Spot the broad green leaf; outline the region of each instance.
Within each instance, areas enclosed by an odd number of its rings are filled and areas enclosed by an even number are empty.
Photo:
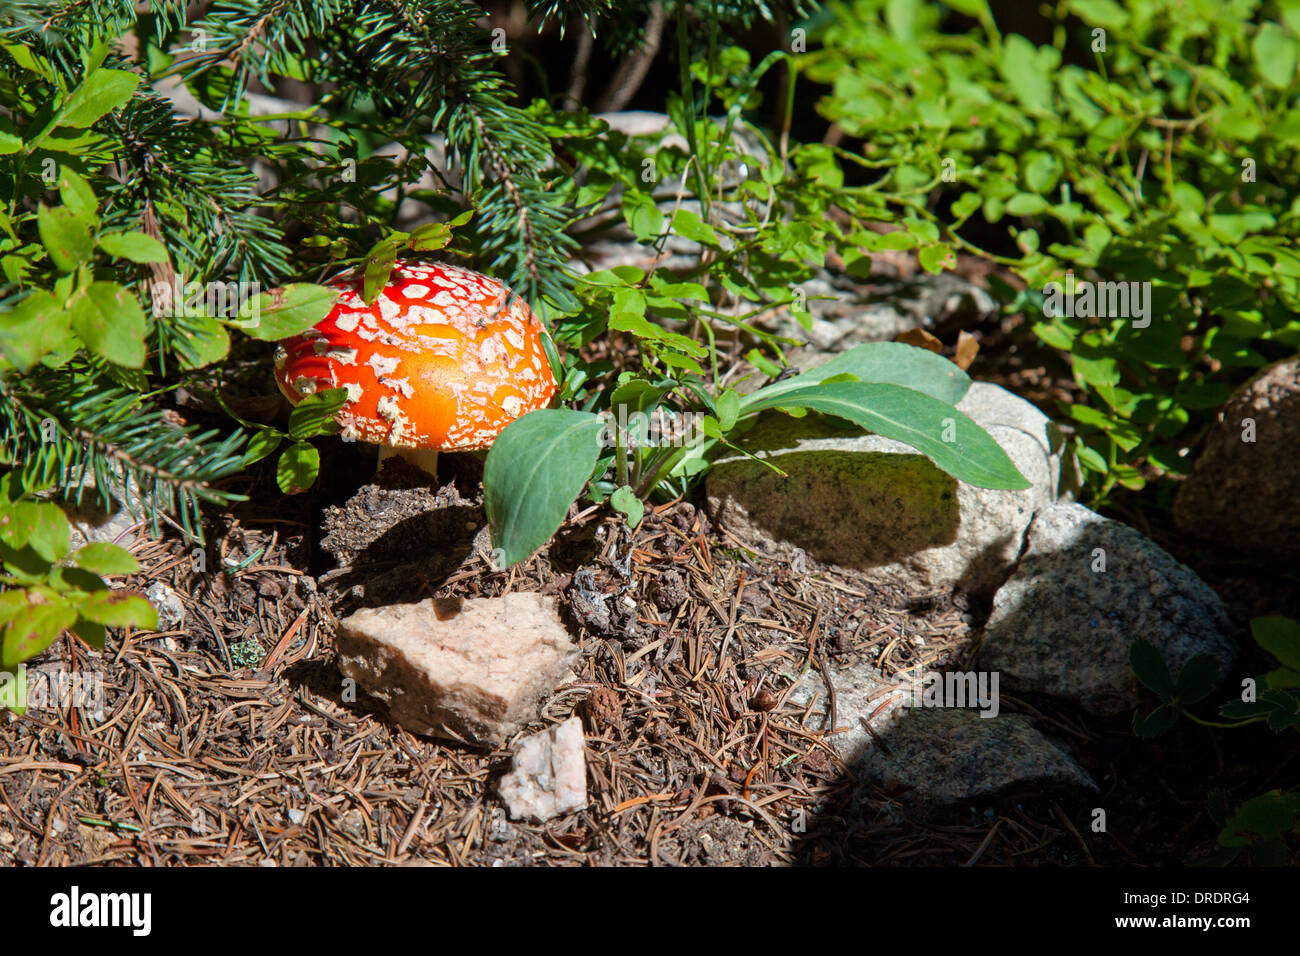
[[[74,623],[78,614],[62,599],[39,604],[31,604],[14,616],[3,632],[3,649],[0,653],[0,663],[6,669],[12,669],[22,662],[46,649],[63,631]]]
[[[167,262],[169,257],[166,248],[160,241],[140,231],[129,231],[104,234],[99,239],[99,246],[115,258],[124,258],[136,263],[158,263]]]
[[[435,251],[443,249],[450,244],[453,237],[448,223],[428,223],[414,230],[409,237],[410,248],[414,251]]]
[[[1259,74],[1266,83],[1276,89],[1285,89],[1294,81],[1297,67],[1297,41],[1289,36],[1275,23],[1265,22],[1259,28],[1252,42],[1252,51]]]
[[[0,358],[20,371],[25,371],[50,352],[63,350],[70,345],[71,327],[71,316],[54,295],[42,289],[36,289],[9,312],[0,313]]]
[[[1139,638],[1130,646],[1130,662],[1133,670],[1139,681],[1164,700],[1169,701],[1175,694],[1175,684],[1161,651],[1152,644]]]
[[[601,450],[600,437],[605,423],[595,414],[565,409],[546,409],[530,412],[511,423],[500,433],[488,454],[484,469],[485,503],[494,543],[505,553],[500,567],[516,565],[548,541],[563,522],[569,507],[589,480]]]
[[[372,249],[367,258],[364,271],[363,288],[363,299],[366,304],[372,304],[377,298],[379,294],[389,283],[396,261],[399,245],[391,239],[380,242]]]
[[[1274,790],[1245,801],[1232,815],[1225,825],[1224,832],[1218,841],[1226,846],[1247,845],[1262,837],[1277,837],[1294,827],[1297,814],[1300,814],[1300,794],[1288,793]]]
[[[20,513],[30,522],[26,530],[25,543],[44,559],[53,562],[62,558],[70,549],[70,526],[64,511],[56,504],[43,502],[37,503],[26,502],[33,507],[23,509]]]
[[[845,418],[873,432],[909,445],[928,457],[941,469],[956,478],[974,486],[994,489],[1019,490],[1031,487],[999,444],[977,424],[952,406],[916,390],[892,384],[838,381],[826,382],[763,399],[763,390],[751,397],[746,412],[784,406],[801,407]]]
[[[90,621],[109,627],[133,627],[144,630],[154,630],[157,626],[157,612],[146,598],[114,589],[93,595],[82,601],[78,607],[80,615]]]
[[[1300,670],[1300,624],[1289,618],[1278,616],[1268,616],[1251,619],[1250,626],[1252,634],[1258,644],[1281,663],[1290,669]]]
[[[1168,731],[1177,721],[1178,713],[1177,708],[1169,704],[1163,704],[1144,717],[1137,712],[1134,713],[1133,722],[1134,733],[1143,738],[1153,738]]]
[[[650,242],[656,240],[662,231],[664,216],[648,193],[630,189],[624,192],[622,203],[623,215],[639,242]]]
[[[64,207],[70,210],[77,216],[86,220],[93,226],[98,224],[97,201],[93,191],[85,179],[65,163],[60,168],[58,182],[60,194]]]
[[[1055,66],[1059,59],[1053,47],[1037,47],[1029,40],[1018,34],[1010,34],[1005,38],[999,62],[999,70],[1011,86],[1016,96],[1029,113],[1041,113],[1050,111],[1052,96],[1052,80],[1049,68]]]
[[[215,319],[206,315],[187,315],[174,317],[177,333],[173,339],[173,345],[181,360],[182,367],[187,370],[202,368],[226,357],[230,349],[230,336],[225,326]]]
[[[39,235],[53,264],[62,272],[71,272],[91,258],[94,246],[89,216],[79,215],[69,207],[49,208],[43,202],[38,209],[37,218]]]
[[[742,401],[742,413],[750,412],[755,401],[767,402],[771,397],[806,388],[835,376],[851,375],[861,381],[904,386],[949,404],[957,404],[970,388],[970,376],[948,360],[923,348],[893,342],[863,344],[850,349],[824,365],[785,380],[770,384]]]
[[[143,368],[146,356],[146,319],[138,301],[128,289],[114,282],[96,281],[76,292],[69,302],[72,329],[87,347],[108,361],[130,368]]]
[[[631,486],[622,486],[611,495],[609,500],[612,507],[626,516],[628,526],[634,528],[639,524],[644,514],[644,504],[636,495]]]
[[[274,428],[259,428],[254,433],[246,446],[243,458],[243,466],[246,467],[268,456],[279,446],[282,440],[282,434]]]
[[[245,333],[254,338],[265,341],[274,341],[298,335],[322,321],[328,316],[338,295],[338,291],[327,286],[299,283],[282,287],[260,295],[251,301],[252,315],[249,320],[238,324]]]
[[[289,434],[292,438],[300,440],[327,434],[334,434],[336,430],[334,416],[347,401],[348,391],[344,388],[333,388],[319,391],[303,398],[293,409],[289,418]]]
[[[944,245],[930,245],[920,249],[918,253],[918,260],[923,269],[932,274],[936,274],[944,270],[953,268],[956,264],[956,256],[952,249]]]
[[[314,483],[319,472],[320,459],[318,450],[308,442],[300,441],[292,444],[282,453],[277,463],[276,477],[279,487],[287,494],[295,494],[306,490]]]
[[[104,542],[93,542],[83,546],[70,557],[79,567],[100,575],[126,575],[139,571],[139,563],[132,554],[119,546]]]
[[[1184,666],[1177,677],[1175,690],[1180,703],[1185,705],[1195,703],[1207,697],[1218,683],[1220,668],[1219,660],[1212,654],[1204,653],[1193,656]]]
[[[64,127],[81,128],[88,127],[107,113],[125,104],[139,84],[142,77],[134,73],[120,70],[100,69],[91,74],[81,86],[73,92],[62,113],[59,125]]]
[[[78,636],[81,640],[94,649],[103,650],[106,640],[106,628],[100,623],[82,619],[75,622],[69,629]]]
[[[17,152],[23,148],[23,140],[19,137],[10,133],[0,131],[0,155],[7,155]]]
[[[611,395],[610,402],[610,412],[617,417],[620,408],[625,409],[625,417],[639,412],[647,412],[659,403],[664,394],[664,390],[642,379],[634,379],[615,389]]]

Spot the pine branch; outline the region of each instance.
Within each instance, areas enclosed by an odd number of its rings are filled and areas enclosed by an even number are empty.
[[[0,377],[0,459],[13,464],[27,487],[55,486],[65,499],[81,501],[86,476],[91,474],[102,502],[108,508],[116,497],[136,516],[141,508],[149,512],[156,533],[160,511],[178,515],[185,532],[202,541],[200,502],[224,505],[245,497],[210,486],[241,469],[243,434],[238,431],[216,444],[217,430],[200,432],[196,426],[173,427],[164,411],[146,404],[146,397],[119,386],[82,362],[55,370],[37,366],[22,377]]]
[[[492,257],[488,267],[504,277],[514,291],[535,303],[547,298],[564,309],[575,305],[567,272],[568,255],[577,245],[565,232],[571,217],[552,195],[542,175],[556,166],[545,131],[527,112],[504,101],[512,89],[500,74],[483,64],[494,55],[486,47],[486,34],[476,23],[480,10],[455,0],[383,0],[365,5],[357,19],[363,45],[353,56],[380,75],[371,77],[369,91],[378,92],[409,124],[430,113],[432,126],[445,134],[449,160],[463,170],[465,194],[478,209],[486,238],[484,249]]]

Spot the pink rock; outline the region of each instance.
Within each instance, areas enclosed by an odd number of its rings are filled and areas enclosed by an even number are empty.
[[[544,822],[562,814],[583,808],[587,804],[584,741],[581,720],[575,715],[549,730],[526,738],[516,750],[512,770],[501,780],[498,790],[507,804],[511,818]]]
[[[362,609],[342,620],[336,637],[341,671],[387,705],[394,720],[413,733],[441,736],[481,745],[497,746],[539,713],[537,704],[562,682],[578,652],[560,619],[553,598],[534,593],[511,593],[495,599],[431,599],[423,602]]]

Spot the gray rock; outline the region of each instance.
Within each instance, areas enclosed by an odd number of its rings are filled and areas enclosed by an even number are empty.
[[[1040,511],[1029,528],[1026,550],[1014,574],[997,593],[978,659],[979,667],[1002,672],[1003,687],[1054,694],[1102,715],[1113,715],[1139,704],[1139,688],[1129,663],[1129,647],[1139,636],[1163,650],[1174,674],[1195,654],[1209,652],[1218,658],[1224,675],[1232,665],[1237,650],[1229,635],[1229,619],[1220,598],[1199,577],[1138,531],[1072,503],[1060,503]]]
[[[1300,356],[1272,365],[1241,387],[1224,407],[1188,480],[1181,485],[1174,506],[1174,517],[1180,529],[1201,539],[1240,550],[1291,556],[1300,556],[1300,469],[1295,468],[1295,450],[1300,447]],[[1253,422],[1253,441],[1248,440],[1249,421]]]
[[[886,787],[911,787],[910,799],[945,804],[992,796],[1015,787],[1070,787],[1097,791],[1098,787],[1067,751],[1036,729],[1029,718],[1019,714],[1005,714],[985,720],[974,710],[944,708],[913,710],[882,738],[889,749],[875,748],[863,759],[862,772]]]
[[[507,804],[511,819],[545,822],[557,816],[583,808],[587,802],[584,743],[581,719],[575,716],[548,730],[526,738],[515,752],[511,771],[502,778],[498,790]]]
[[[877,784],[910,787],[909,799],[925,802],[950,803],[987,796],[1018,786],[1065,786],[1096,789],[1095,783],[1067,752],[1037,730],[1026,716],[1001,713],[995,705],[998,692],[987,682],[983,689],[992,699],[969,698],[983,709],[913,706],[924,698],[923,674],[907,674],[890,681],[863,661],[842,669],[827,668],[836,693],[835,731],[827,740],[852,772]],[[825,730],[829,728],[829,698],[821,676],[813,670],[791,692],[787,701],[800,708],[812,707],[810,725]]]
[[[441,599],[360,610],[340,621],[337,637],[340,670],[388,706],[393,719],[412,732],[445,737],[482,745],[500,745],[524,724],[538,716],[537,703],[563,681],[578,653],[558,615],[554,599],[534,593],[513,593],[491,599]]]
[[[975,382],[958,407],[997,439],[1032,486],[1020,492],[977,488],[955,480],[909,446],[822,418],[792,419],[776,413],[764,416],[741,446],[782,469],[786,478],[761,463],[739,455],[718,461],[709,475],[707,489],[710,509],[724,527],[747,545],[765,554],[802,550],[817,560],[865,570],[869,577],[923,591],[959,587],[971,593],[991,594],[1008,575],[1020,551],[1033,512],[1074,489],[1074,459],[1064,452],[1064,438],[1054,424],[1033,406],[998,386]]]
[[[818,367],[837,354],[861,343],[893,340],[900,333],[916,328],[931,329],[941,322],[966,314],[982,318],[996,312],[997,304],[986,291],[951,273],[921,273],[904,280],[873,276],[870,282],[824,269],[816,277],[798,285],[806,297],[806,313],[797,316],[787,309],[772,316],[766,324],[773,333],[808,343],[808,347],[792,356],[792,361],[802,370]]]

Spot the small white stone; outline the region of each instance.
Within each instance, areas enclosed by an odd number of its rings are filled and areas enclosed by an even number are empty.
[[[525,739],[515,753],[512,770],[500,781],[499,792],[506,803],[512,820],[528,819],[538,822],[544,822],[562,814],[583,808],[587,804],[584,744],[581,720],[574,716],[547,731]]]
[[[145,592],[145,596],[158,613],[158,631],[169,631],[179,629],[186,617],[185,608],[178,594],[167,585],[161,582],[153,582]]]

